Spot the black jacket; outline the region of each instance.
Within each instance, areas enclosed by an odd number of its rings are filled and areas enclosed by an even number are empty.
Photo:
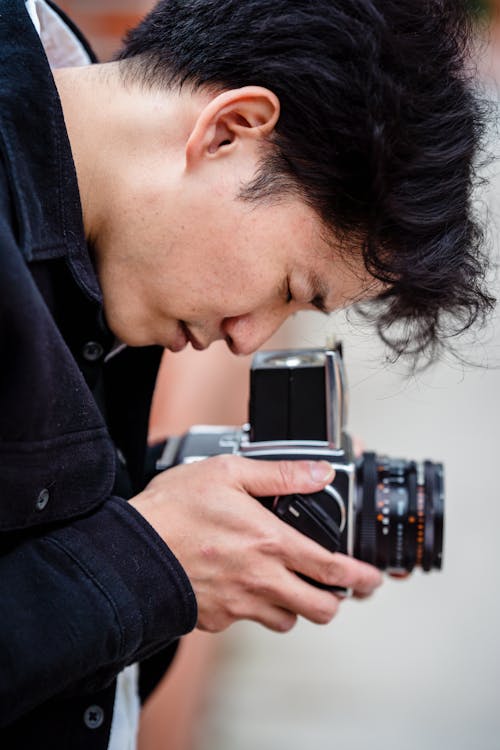
[[[157,347],[126,349],[104,364],[114,341],[103,319],[101,294],[84,236],[76,176],[58,95],[41,43],[21,0],[0,0],[0,727],[0,747],[103,748],[107,746],[116,675],[125,665],[148,658],[194,627],[197,607],[189,581],[173,554],[146,521],[123,499],[142,487],[148,411],[161,352]],[[86,710],[93,706],[101,709],[98,720]]]

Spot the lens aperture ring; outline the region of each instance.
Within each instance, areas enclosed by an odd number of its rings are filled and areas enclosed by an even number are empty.
[[[405,568],[408,572],[412,571],[416,564],[417,558],[417,489],[418,485],[417,480],[417,467],[416,462],[412,461],[408,463],[406,474],[408,493],[408,511],[406,523],[405,548]]]

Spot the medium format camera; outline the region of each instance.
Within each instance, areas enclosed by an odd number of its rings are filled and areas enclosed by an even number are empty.
[[[224,453],[269,460],[288,459],[328,460],[336,471],[333,482],[322,491],[308,495],[298,494],[258,499],[284,521],[332,551],[340,551],[393,573],[411,572],[416,566],[426,571],[442,566],[444,500],[442,464],[429,461],[419,462],[388,457],[365,451],[360,458],[354,455],[351,438],[345,430],[347,406],[346,386],[341,345],[331,349],[307,349],[258,352],[251,365],[249,423],[241,428],[218,426],[195,426],[184,435],[169,440],[157,465],[158,470]]]

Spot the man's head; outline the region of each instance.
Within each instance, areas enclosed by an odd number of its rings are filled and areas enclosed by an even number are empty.
[[[473,166],[481,127],[478,107],[468,86],[465,73],[469,48],[467,2],[456,0],[335,0],[312,2],[306,0],[163,0],[143,23],[129,35],[120,58],[130,63],[129,73],[149,85],[199,87],[218,92],[256,84],[276,94],[282,110],[274,128],[268,131],[259,172],[241,188],[241,197],[254,202],[288,194],[301,197],[331,230],[349,258],[361,251],[366,268],[385,286],[377,311],[381,333],[396,319],[410,325],[395,347],[425,348],[443,335],[468,324],[490,306],[492,300],[481,290],[485,263],[479,252],[480,235],[470,213]],[[451,330],[448,312],[456,319]]]
[[[173,320],[183,321],[200,344],[224,336],[237,352],[255,349],[289,313],[318,301],[321,285],[328,310],[368,297],[376,299],[373,310],[380,333],[388,339],[391,323],[403,322],[402,334],[391,341],[396,351],[430,349],[451,332],[471,324],[491,307],[492,301],[482,287],[486,263],[480,251],[480,233],[471,215],[471,193],[481,122],[480,111],[467,82],[468,29],[465,0],[329,0],[162,0],[138,28],[130,32],[118,60],[123,87],[160,100],[168,94],[175,127],[165,125],[164,172],[170,175],[164,187],[158,184],[158,163],[131,176],[115,215],[142,202],[142,214],[131,224],[134,236],[126,237],[117,219],[111,232],[101,232],[103,275],[110,276],[112,248],[123,247],[122,259],[132,259],[133,243],[152,246],[150,280],[158,263],[155,305],[160,306],[163,275],[165,295],[171,294]],[[185,342],[180,324],[165,343],[175,349]],[[204,298],[221,308],[208,320],[202,320]],[[138,249],[136,276],[138,282],[148,262]],[[267,316],[250,318],[249,304]],[[112,311],[120,305],[116,290]],[[289,282],[294,301],[287,303]],[[123,335],[126,318],[117,324]],[[230,328],[237,323],[237,341]]]
[[[57,75],[76,163],[88,239],[93,250],[109,326],[119,339],[131,345],[159,344],[177,352],[190,341],[195,348],[204,348],[217,339],[225,339],[232,352],[245,355],[258,349],[291,314],[301,309],[333,310],[377,293],[381,288],[363,265],[358,247],[350,259],[342,257],[339,240],[301,196],[292,192],[279,193],[259,201],[244,200],[240,194],[242,186],[252,181],[279,116],[279,100],[270,90],[255,85],[222,92],[167,92],[116,85],[116,68],[96,67],[92,70],[80,69]]]

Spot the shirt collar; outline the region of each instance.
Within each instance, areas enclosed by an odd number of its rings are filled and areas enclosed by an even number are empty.
[[[36,29],[41,39],[51,68],[70,67],[87,65],[91,62],[92,56],[82,42],[80,37],[75,33],[66,20],[62,18],[60,14],[44,0],[25,0],[25,6]]]

